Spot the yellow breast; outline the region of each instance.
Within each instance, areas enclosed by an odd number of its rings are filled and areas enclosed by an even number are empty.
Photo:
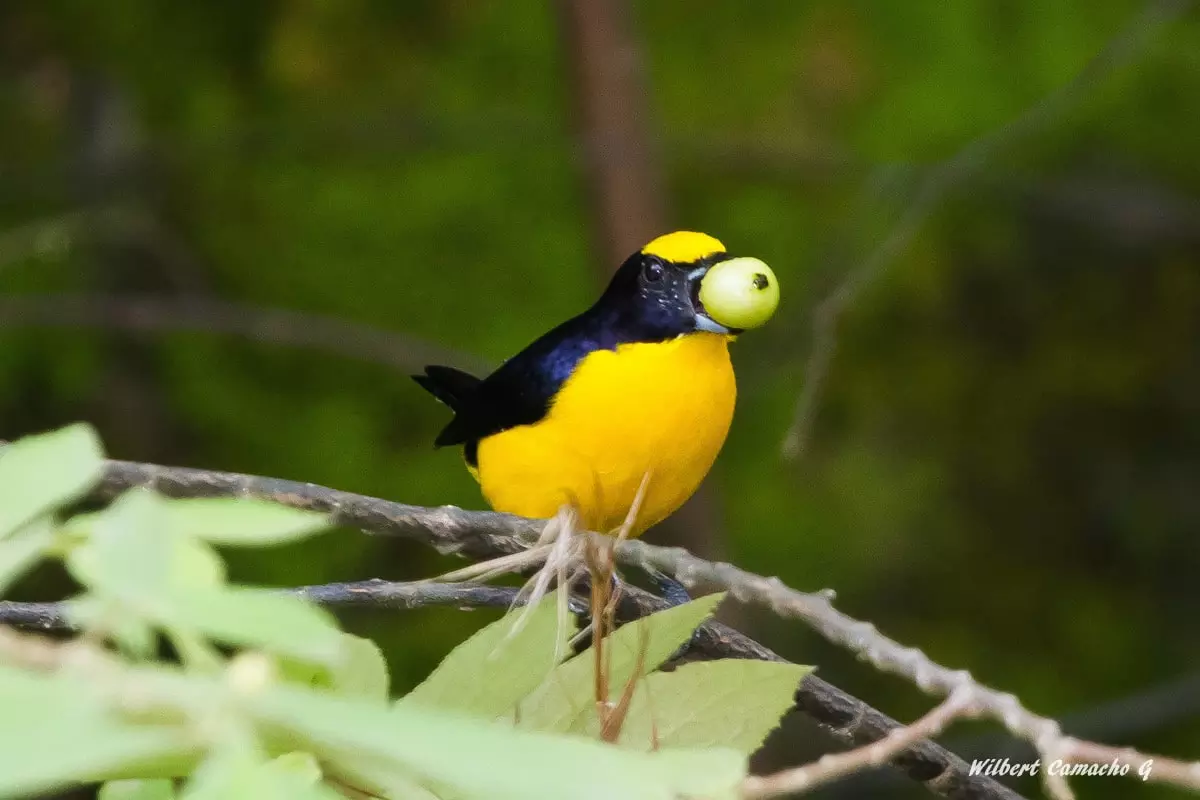
[[[547,416],[536,424],[516,427],[480,441],[477,476],[487,501],[497,510],[538,518],[551,517],[564,504],[572,504],[580,511],[582,523],[592,530],[609,531],[621,525],[634,501],[644,476],[649,475],[646,493],[632,534],[636,535],[670,515],[692,494],[710,469],[726,437],[735,407],[736,387],[725,335],[695,332],[664,343],[620,345],[616,351],[596,351],[584,359],[558,393]]]

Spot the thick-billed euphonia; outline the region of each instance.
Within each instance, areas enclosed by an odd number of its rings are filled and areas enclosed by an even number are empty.
[[[623,263],[598,301],[584,312],[549,331],[484,379],[445,366],[431,366],[413,379],[456,412],[434,446],[463,445],[467,464],[493,509],[534,518],[551,518],[563,504],[573,504],[586,528],[607,533],[623,524],[645,478],[645,491],[631,534],[636,535],[670,515],[691,496],[709,471],[728,433],[735,405],[736,385],[727,345],[741,331],[765,323],[778,303],[778,283],[772,271],[759,259],[731,257],[719,240],[701,233],[675,232],[655,239]]]

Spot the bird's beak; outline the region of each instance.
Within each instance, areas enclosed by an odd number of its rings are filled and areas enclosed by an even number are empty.
[[[729,335],[740,333],[738,329],[730,328],[715,321],[706,311],[703,303],[700,299],[700,292],[703,280],[712,265],[707,265],[698,267],[687,274],[688,295],[696,320],[696,330],[701,331]]]

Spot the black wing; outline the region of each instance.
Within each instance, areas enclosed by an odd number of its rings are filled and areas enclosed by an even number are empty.
[[[435,440],[435,446],[466,444],[468,462],[474,463],[474,445],[487,436],[521,425],[535,423],[544,417],[560,387],[569,377],[580,360],[597,349],[615,349],[619,333],[596,307],[564,323],[538,339],[483,380],[452,368],[441,366],[426,367],[425,374],[413,376],[414,380],[455,412],[455,417]]]

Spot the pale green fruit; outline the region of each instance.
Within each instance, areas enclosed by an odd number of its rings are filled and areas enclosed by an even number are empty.
[[[708,316],[717,323],[728,328],[745,330],[758,327],[766,323],[774,313],[779,303],[779,285],[775,274],[762,260],[750,257],[740,257],[717,263],[702,278],[699,294],[699,298]]]

